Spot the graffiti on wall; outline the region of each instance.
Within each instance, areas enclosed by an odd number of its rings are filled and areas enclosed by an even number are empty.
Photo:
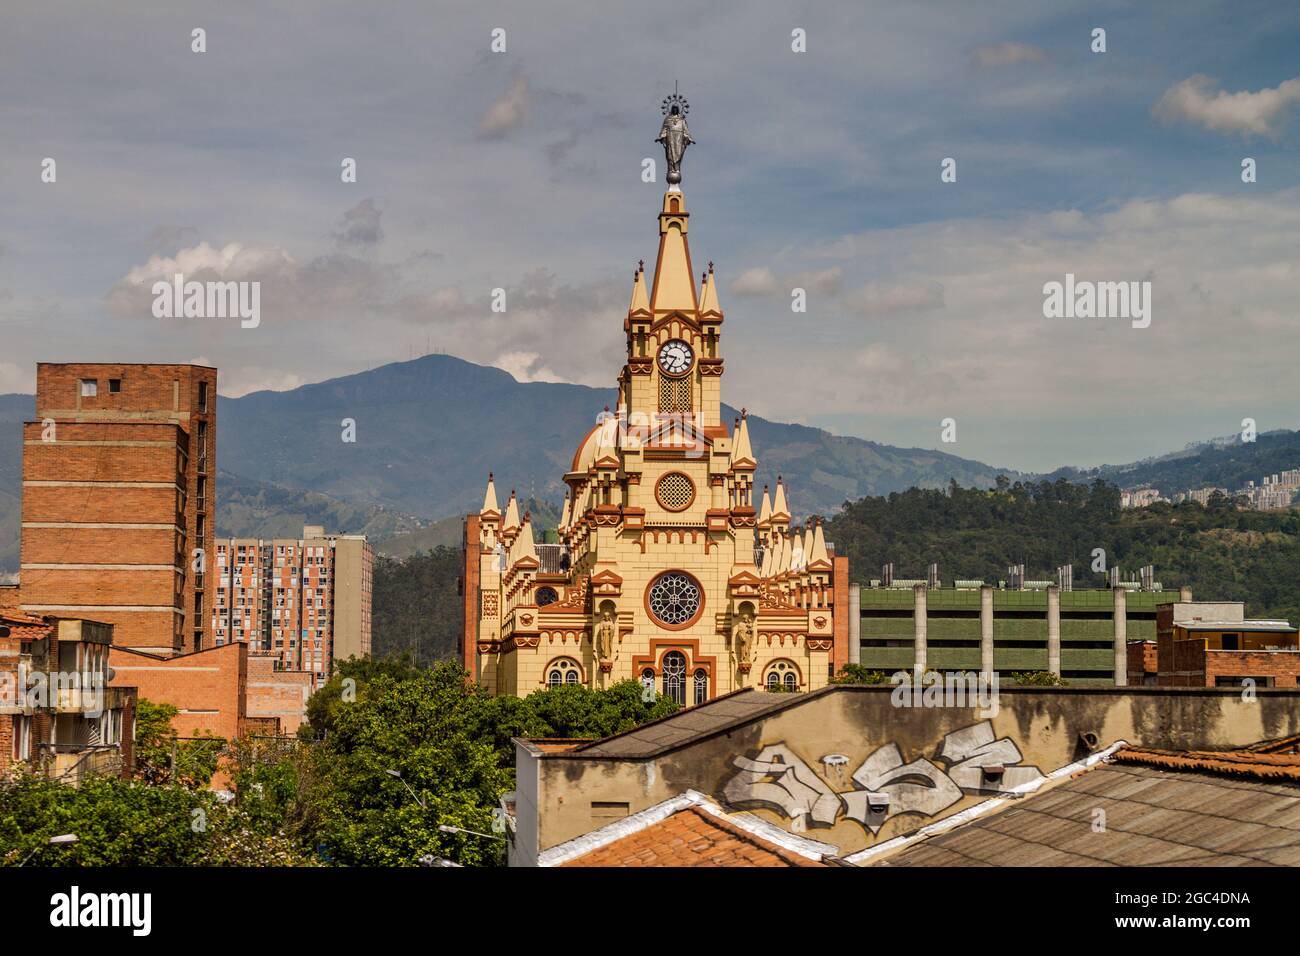
[[[793,821],[792,829],[798,833],[809,827],[832,827],[842,818],[855,820],[875,835],[891,817],[907,813],[932,816],[954,805],[965,795],[997,795],[1042,778],[1037,766],[1021,766],[1022,754],[1011,738],[996,738],[990,721],[984,721],[947,733],[932,760],[922,757],[906,763],[896,743],[880,746],[849,776],[849,758],[841,754],[823,755],[824,776],[816,772],[784,743],[765,746],[754,758],[738,755],[732,761],[738,772],[724,785],[723,796],[733,806],[760,806],[780,812]],[[851,782],[853,789],[835,790],[827,778],[846,788]]]

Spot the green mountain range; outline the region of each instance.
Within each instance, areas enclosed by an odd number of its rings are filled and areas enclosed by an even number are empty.
[[[367,533],[387,553],[399,556],[460,541],[460,515],[479,507],[487,472],[494,471],[503,497],[513,486],[543,528],[553,527],[564,492],[560,477],[569,468],[576,445],[614,398],[614,390],[557,383],[520,383],[506,372],[444,355],[432,355],[282,392],[259,392],[218,401],[217,530],[222,536],[298,536],[303,524],[323,524],[329,531]],[[991,487],[997,477],[1034,478],[934,450],[894,447],[801,425],[779,423],[750,415],[750,434],[759,463],[758,484],[774,484],[779,473],[788,480],[795,514],[838,514],[844,502],[913,488],[943,488],[952,480],[965,487]],[[1086,481],[1100,476],[1125,487],[1148,482],[1169,491],[1206,484],[1236,485],[1300,464],[1300,432],[1273,432],[1250,444],[1212,444],[1137,463],[1089,470],[1062,469],[1046,477]],[[0,573],[17,570],[21,472],[21,422],[35,417],[32,395],[0,395]],[[345,441],[346,419],[354,423],[355,442]],[[739,413],[724,405],[726,421]]]

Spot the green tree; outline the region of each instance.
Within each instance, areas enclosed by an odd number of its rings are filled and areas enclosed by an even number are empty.
[[[135,776],[148,783],[165,783],[173,780],[191,787],[207,787],[216,769],[226,742],[222,738],[208,737],[179,740],[171,722],[178,712],[176,706],[137,699],[135,713]]]

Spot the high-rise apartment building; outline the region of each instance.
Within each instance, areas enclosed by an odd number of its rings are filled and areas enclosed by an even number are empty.
[[[24,425],[20,598],[24,612],[86,618],[114,625],[114,644],[168,656],[211,646],[205,638],[209,611],[204,571],[212,554],[215,481],[216,368],[193,365],[39,363],[37,368],[36,419]]]
[[[217,644],[244,641],[261,654],[273,654],[281,670],[310,671],[322,680],[330,676],[334,659],[369,656],[371,649],[370,615],[373,550],[363,535],[326,535],[320,526],[305,526],[302,539],[223,539],[215,544],[216,589],[210,625]]]

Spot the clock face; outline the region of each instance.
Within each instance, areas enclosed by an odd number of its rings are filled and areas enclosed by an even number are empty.
[[[658,362],[662,371],[669,375],[682,375],[690,369],[693,361],[693,352],[687,343],[677,338],[664,344],[658,352]]]

